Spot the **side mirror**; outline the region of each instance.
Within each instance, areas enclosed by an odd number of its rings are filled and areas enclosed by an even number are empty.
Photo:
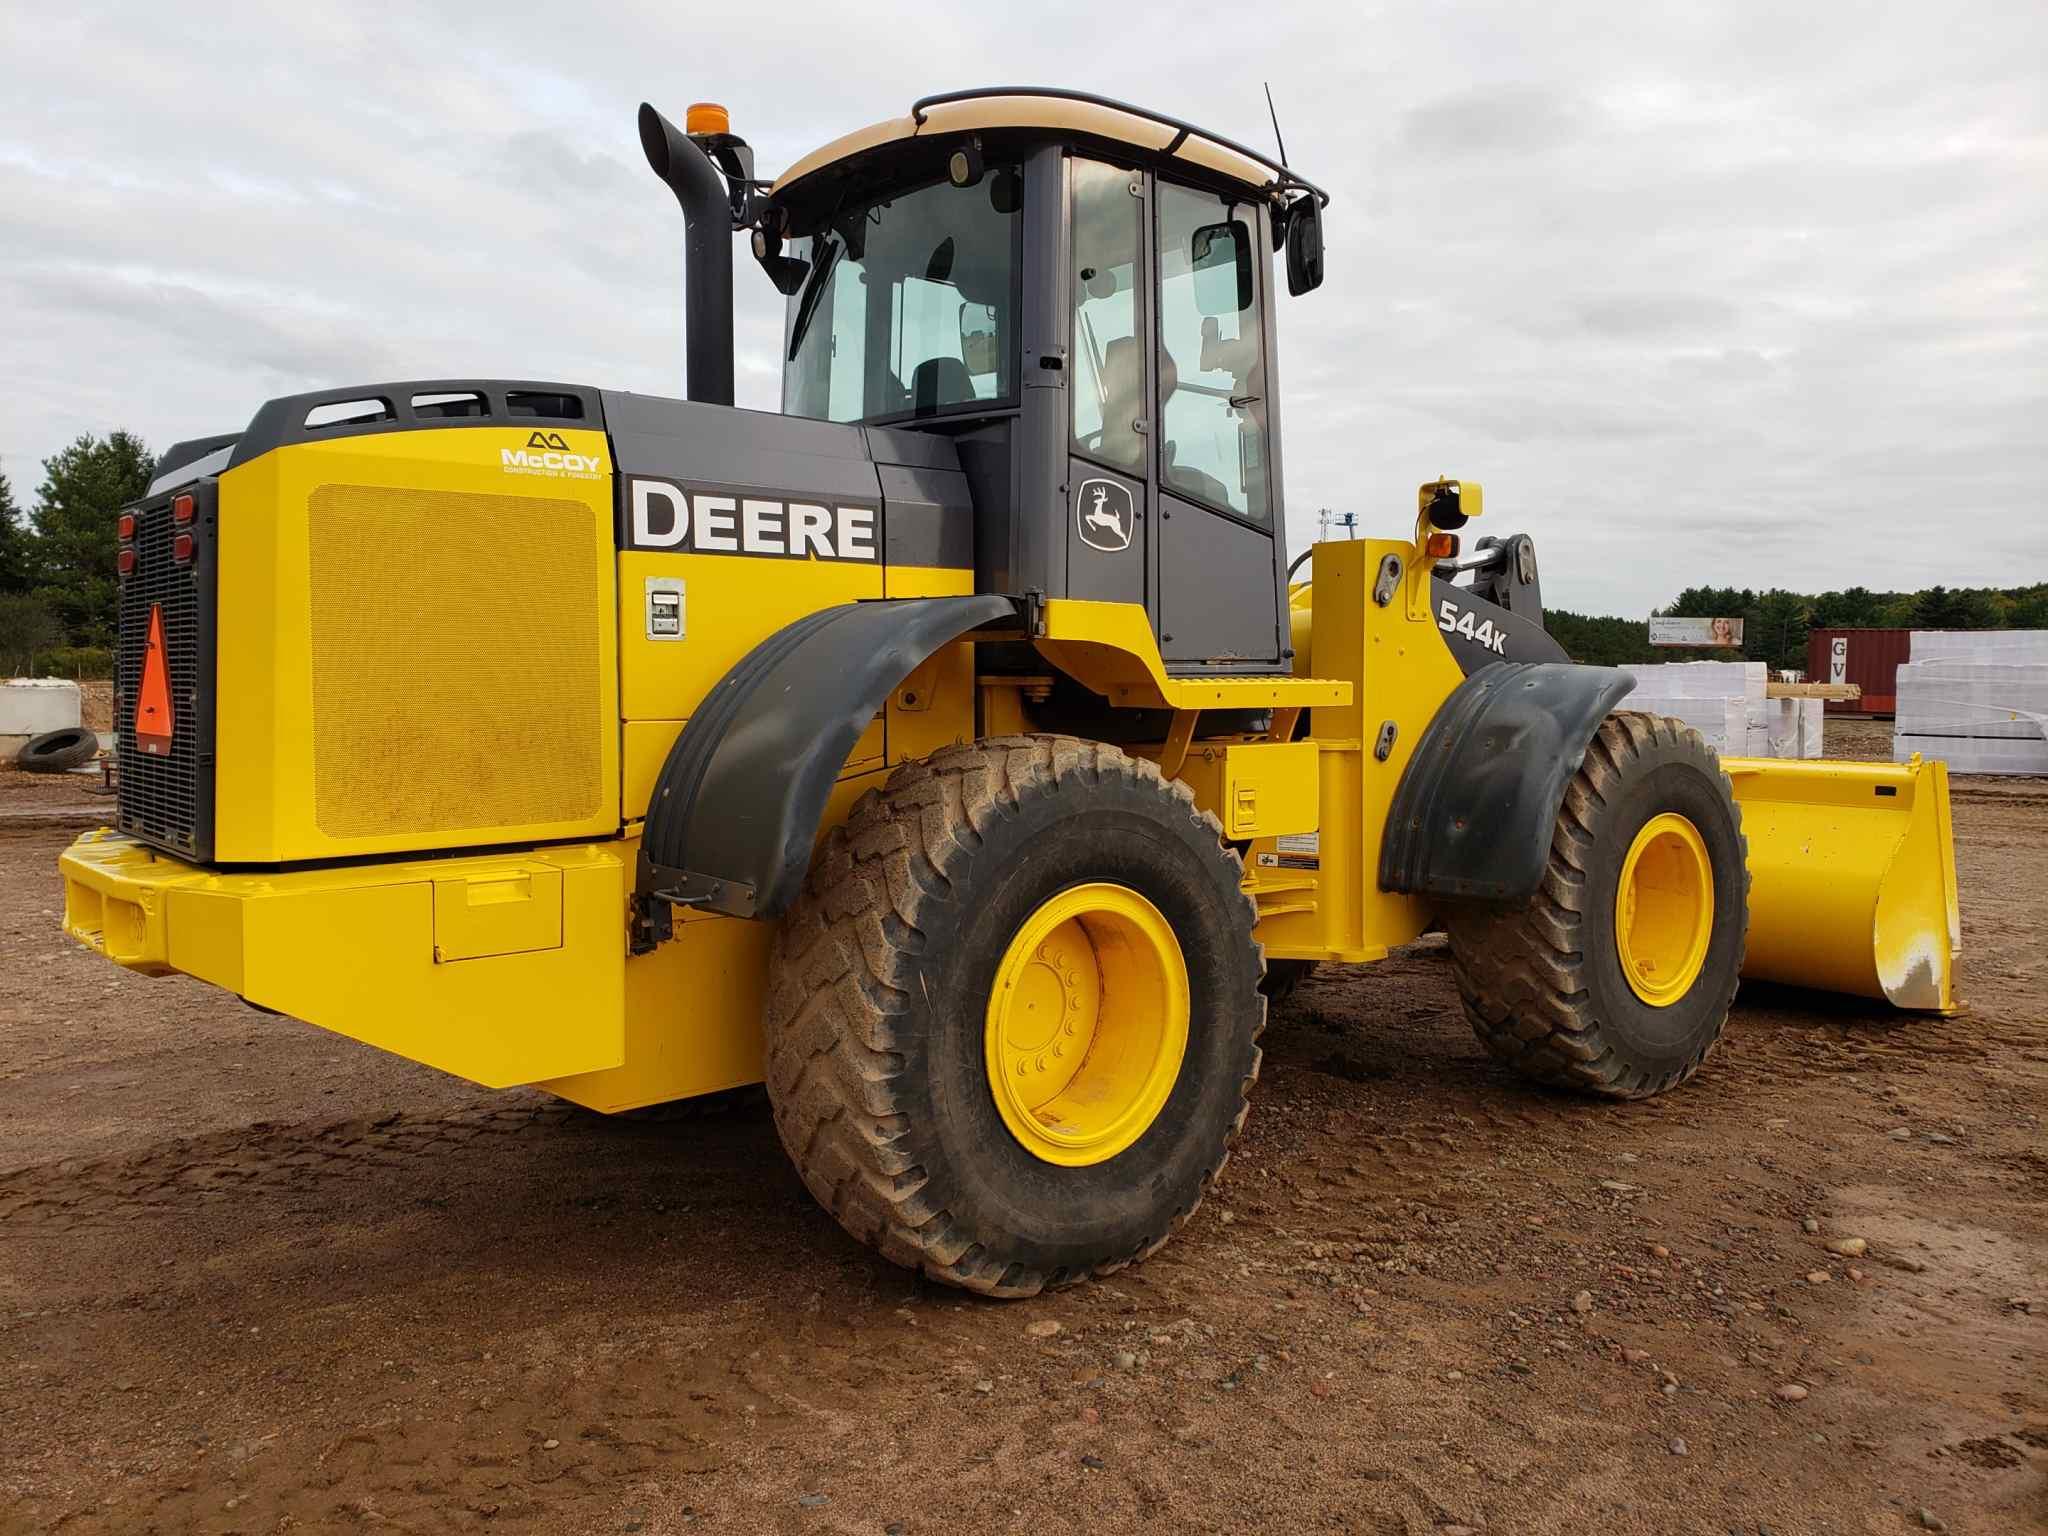
[[[801,259],[780,254],[757,258],[775,288],[785,297],[793,296],[802,289],[810,270],[810,263]]]
[[[1253,273],[1250,234],[1244,225],[1234,220],[1197,227],[1190,236],[1189,251],[1197,311],[1205,315],[1235,314],[1250,309],[1254,301]]]
[[[802,287],[809,272],[809,261],[782,254],[782,240],[780,234],[758,227],[752,235],[752,249],[757,261],[778,291],[786,297],[795,295]]]
[[[1290,295],[1300,296],[1320,286],[1324,277],[1324,254],[1321,205],[1311,192],[1296,200],[1288,209],[1286,237],[1288,284]]]

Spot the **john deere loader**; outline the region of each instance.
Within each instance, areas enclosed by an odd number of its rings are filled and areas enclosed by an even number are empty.
[[[931,96],[762,180],[720,107],[691,107],[682,131],[643,105],[640,137],[686,220],[687,400],[567,383],[454,378],[348,386],[268,401],[241,431],[175,446],[120,522],[119,817],[62,855],[68,931],[127,968],[200,977],[249,1001],[494,1087],[528,1084],[609,1113],[765,1082],[779,1132],[806,1184],[853,1236],[939,1280],[1019,1296],[1142,1259],[1186,1220],[1225,1165],[1257,1080],[1269,994],[1319,962],[1371,962],[1441,926],[1471,1023],[1492,1053],[1539,1081],[1619,1100],[1676,1087],[1712,1053],[1743,974],[1949,1010],[1958,927],[1942,767],[1721,760],[1680,723],[1621,711],[1628,675],[1572,664],[1545,631],[1534,546],[1523,534],[1460,545],[1481,490],[1452,479],[1424,484],[1409,535],[1286,549],[1276,303],[1321,283],[1323,190],[1264,154],[1153,111],[1070,91],[1007,87]],[[786,303],[781,414],[732,406],[731,248],[737,231]]]

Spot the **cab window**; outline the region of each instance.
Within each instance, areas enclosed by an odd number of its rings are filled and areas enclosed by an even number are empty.
[[[1262,526],[1270,525],[1263,345],[1258,289],[1257,224],[1249,208],[1212,194],[1160,181],[1158,188],[1160,477],[1164,489]]]
[[[1138,336],[1137,275],[1139,271],[1142,201],[1130,193],[1134,172],[1100,162],[1077,158],[1071,160],[1073,339],[1072,431],[1075,451],[1137,477],[1143,477],[1145,441],[1139,422],[1147,415],[1143,348]]]
[[[784,356],[784,412],[839,421],[886,420],[980,407],[1015,400],[1017,366],[1016,254],[1022,181],[1014,167],[996,166],[976,186],[926,185],[838,211],[820,233],[795,242],[790,253],[810,265],[804,281],[787,303]]]

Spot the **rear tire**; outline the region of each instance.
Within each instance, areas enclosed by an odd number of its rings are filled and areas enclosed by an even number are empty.
[[[1245,1120],[1265,1014],[1253,905],[1241,888],[1242,862],[1184,786],[1107,744],[1029,735],[953,747],[897,770],[884,790],[868,792],[819,850],[801,897],[783,919],[771,961],[765,1075],[779,1133],[807,1186],[852,1236],[934,1279],[995,1296],[1024,1296],[1117,1269],[1154,1251],[1190,1216],[1221,1169]],[[1115,1070],[1154,994],[1132,985],[1137,1007],[1109,1008],[1120,942],[1042,926],[1063,904],[1106,887],[1140,897],[1173,964],[1186,1041],[1150,1075],[1120,1133],[1069,1157],[1030,1124],[1016,1130],[1015,1086],[988,1069],[1045,1072],[1050,1047],[1024,1046],[1035,1067],[997,1032],[998,1003],[1028,994],[1015,969],[1049,955],[1043,1016],[1063,1019],[1068,981],[1094,957],[1105,962],[1087,1045],[1065,1059],[1069,1071]]]
[[[1729,780],[1698,733],[1673,719],[1625,712],[1604,720],[1563,798],[1542,883],[1532,903],[1518,910],[1468,908],[1450,913],[1447,925],[1460,990],[1471,1025],[1491,1053],[1537,1081],[1612,1098],[1640,1099],[1666,1091],[1691,1077],[1718,1043],[1740,977],[1747,926],[1747,847]],[[1667,943],[1661,976],[1655,935],[1631,943],[1617,931],[1617,912],[1632,854],[1653,847],[1665,828],[1680,828],[1671,847],[1696,846],[1705,859],[1712,909],[1696,911],[1697,938],[1689,950],[1685,935]],[[1628,903],[1620,927],[1634,934]]]

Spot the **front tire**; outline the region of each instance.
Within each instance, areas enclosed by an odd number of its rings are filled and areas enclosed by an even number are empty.
[[[1747,930],[1747,847],[1729,780],[1699,734],[1673,719],[1623,712],[1603,721],[1558,811],[1548,863],[1535,899],[1521,910],[1467,908],[1451,913],[1447,924],[1457,978],[1468,1019],[1490,1052],[1535,1080],[1611,1098],[1643,1099],[1689,1079],[1718,1043],[1738,984]]]
[[[1057,737],[1013,737],[954,747],[900,769],[829,835],[776,939],[765,1028],[767,1084],[780,1136],[810,1190],[855,1238],[935,1279],[994,1296],[1025,1296],[1115,1269],[1155,1251],[1197,1207],[1245,1120],[1265,1014],[1253,905],[1241,889],[1242,863],[1184,786],[1111,746]]]

